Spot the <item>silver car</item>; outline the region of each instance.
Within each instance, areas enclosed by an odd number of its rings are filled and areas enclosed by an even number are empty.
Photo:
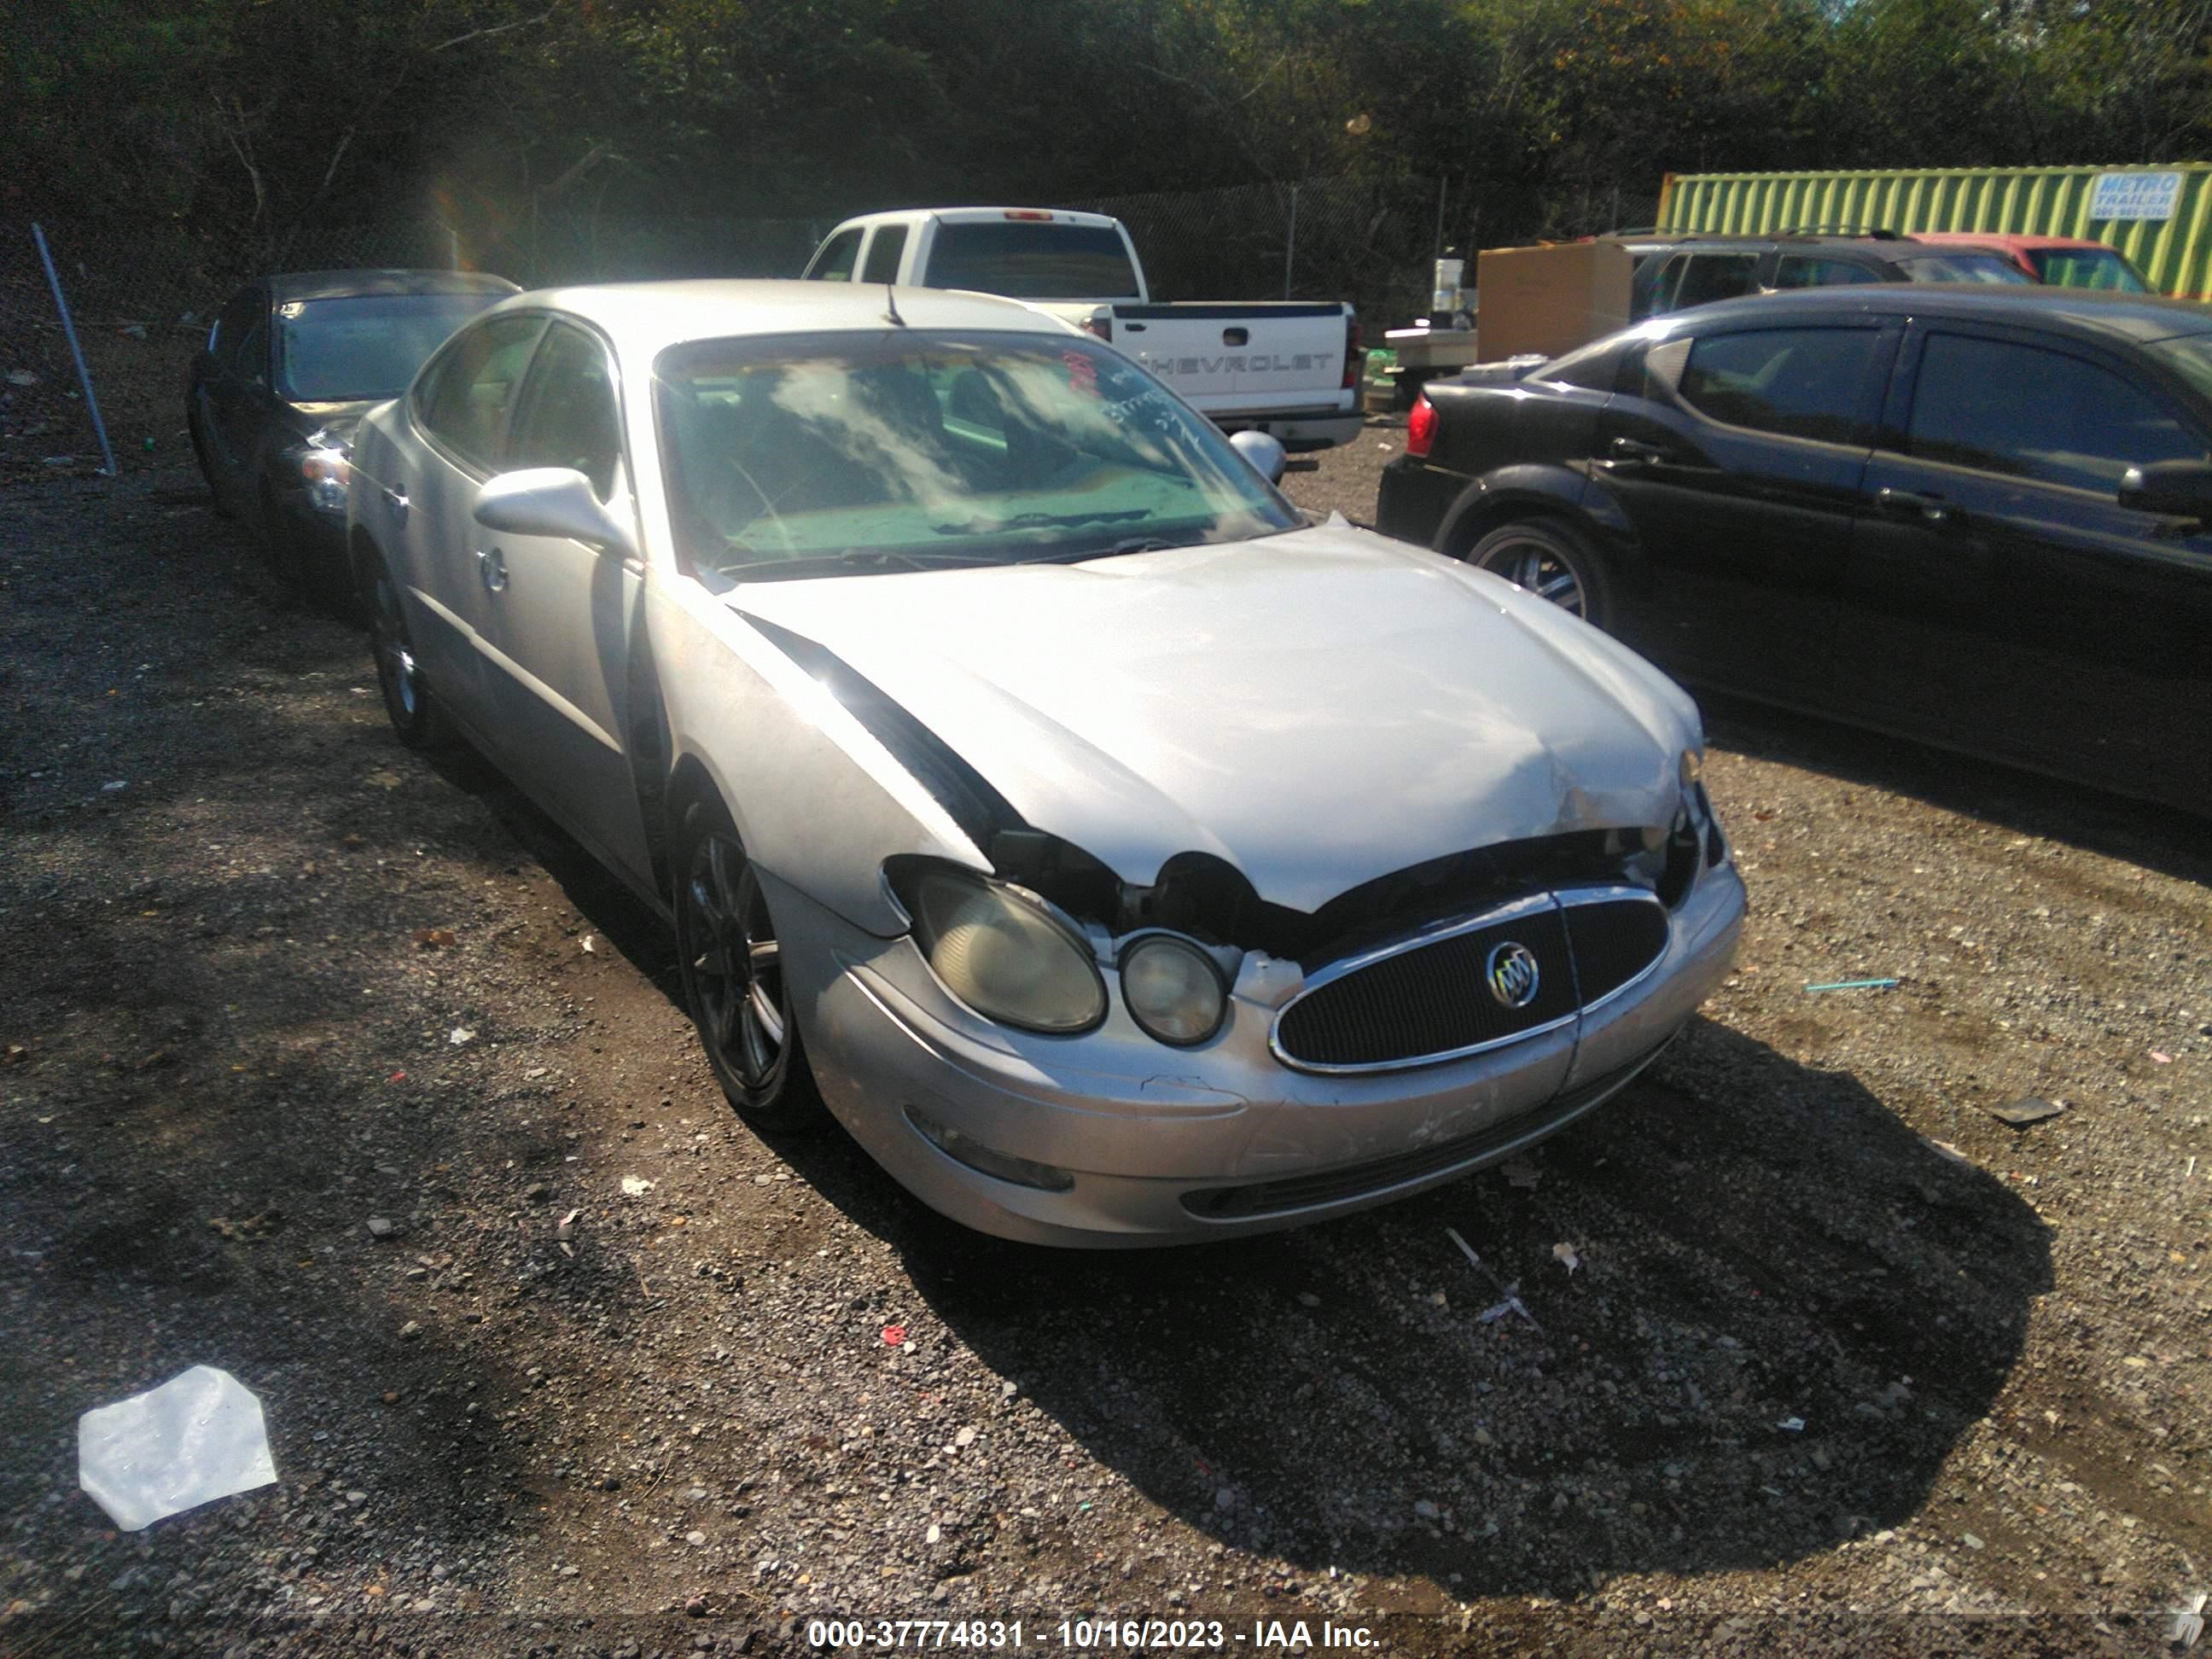
[[[1009,301],[937,291],[715,282],[521,294],[461,330],[356,437],[348,532],[392,722],[413,745],[463,734],[674,924],[686,998],[716,1075],[740,1114],[764,1131],[834,1118],[926,1203],[979,1230],[1048,1243],[1113,1246],[1221,1237],[1334,1216],[1453,1179],[1549,1134],[1617,1091],[1677,1033],[1732,958],[1745,895],[1702,785],[1698,714],[1681,690],[1618,643],[1501,580],[1334,520],[1310,526],[1272,486],[1281,453],[1263,436],[1231,441],[1113,348]]]

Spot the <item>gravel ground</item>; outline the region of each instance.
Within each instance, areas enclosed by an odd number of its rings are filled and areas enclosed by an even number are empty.
[[[963,1234],[912,1204],[840,1135],[763,1145],[727,1113],[688,1033],[660,927],[480,763],[434,769],[389,736],[359,635],[287,605],[184,471],[33,482],[0,494],[0,1651],[785,1652],[824,1615],[1022,1621],[1029,1648],[1106,1647],[1060,1621],[1095,1613],[1220,1621],[1226,1648],[1273,1652],[1334,1620],[1402,1651],[2138,1653],[2164,1650],[2174,1604],[2212,1585],[2208,1486],[2212,874],[2203,823],[1806,721],[1715,705],[1710,779],[1753,890],[1740,970],[1648,1079],[1528,1159],[1389,1210],[1252,1243],[1127,1257],[1050,1254]],[[265,1402],[279,1484],[124,1535],[76,1488],[74,1418],[203,1362],[230,1369]],[[1364,519],[1398,433],[1382,424],[1288,480],[1300,501]],[[1500,1292],[1449,1240],[1455,1227],[1526,1308],[1486,1321]],[[2065,1109],[2023,1129],[1989,1112],[2029,1096]],[[1804,983],[1878,975],[1897,988],[1808,995]]]

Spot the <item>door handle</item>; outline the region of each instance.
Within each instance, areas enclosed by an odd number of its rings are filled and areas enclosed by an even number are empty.
[[[503,592],[507,585],[507,573],[501,550],[494,549],[476,550],[480,577],[487,591],[495,594]]]
[[[1137,332],[1146,331],[1148,325],[1141,322],[1122,322],[1120,325],[1127,332]]]
[[[1898,514],[1917,514],[1924,524],[1932,526],[1942,526],[1953,520],[1953,507],[1943,497],[1884,487],[1877,491],[1876,504],[1884,510]]]
[[[1611,440],[1609,447],[1610,453],[1616,461],[1640,464],[1657,464],[1668,461],[1670,458],[1668,452],[1659,447],[1624,436],[1616,436]]]

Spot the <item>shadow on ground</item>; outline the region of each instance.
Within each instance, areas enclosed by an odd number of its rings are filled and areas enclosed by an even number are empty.
[[[2212,884],[2212,842],[2205,820],[2180,811],[1949,751],[1709,692],[1699,693],[1712,744],[1757,759],[1791,765],[1892,793],[1917,798],[1951,812],[2000,824],[2019,834],[2058,842],[2196,883]]]

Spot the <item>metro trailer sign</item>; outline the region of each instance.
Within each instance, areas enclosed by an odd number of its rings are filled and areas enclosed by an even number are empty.
[[[2095,179],[2088,213],[2090,220],[2126,220],[2163,221],[2171,218],[2181,191],[2182,175],[2177,172],[2123,172],[2101,173]]]

